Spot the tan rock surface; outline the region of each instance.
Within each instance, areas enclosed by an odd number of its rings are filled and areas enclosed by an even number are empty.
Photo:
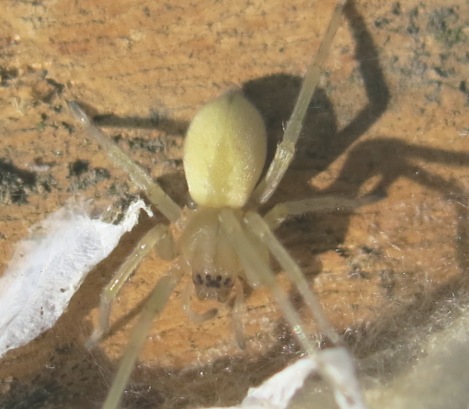
[[[310,108],[297,158],[271,203],[335,192],[353,197],[379,188],[387,193],[386,199],[350,214],[312,215],[289,221],[277,233],[310,278],[331,319],[362,358],[378,352],[386,342],[401,339],[407,326],[425,325],[434,310],[467,284],[469,231],[467,209],[469,178],[468,4],[463,0],[392,3],[382,0],[351,1],[333,47],[319,89]],[[272,147],[281,135],[302,76],[318,46],[335,2],[278,1],[170,3],[146,1],[6,1],[0,21],[0,273],[6,270],[16,243],[27,235],[30,227],[72,199],[91,199],[99,209],[137,192],[121,170],[115,169],[102,151],[84,136],[66,108],[67,99],[81,102],[106,131],[182,205],[186,190],[181,163],[184,129],[202,103],[233,87],[241,86],[259,107],[268,125]],[[182,407],[209,404],[228,404],[240,399],[248,386],[257,383],[297,354],[298,349],[265,290],[256,290],[248,297],[245,321],[248,344],[246,352],[237,350],[227,310],[216,319],[200,326],[190,322],[181,311],[181,285],[152,331],[126,395],[126,407]],[[153,255],[143,262],[114,305],[112,332],[95,351],[87,351],[83,346],[95,323],[100,291],[137,240],[162,216],[154,220],[145,219],[89,276],[56,326],[31,344],[7,354],[0,365],[0,407],[69,408],[99,408],[142,302],[167,265]]]

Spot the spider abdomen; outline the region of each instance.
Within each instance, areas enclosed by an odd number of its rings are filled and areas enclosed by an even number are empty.
[[[257,182],[264,166],[266,155],[266,134],[264,122],[257,109],[238,91],[227,93],[203,106],[194,118],[187,132],[184,150],[184,165],[189,191],[193,200],[201,206],[218,208],[225,207],[240,208],[244,206]]]

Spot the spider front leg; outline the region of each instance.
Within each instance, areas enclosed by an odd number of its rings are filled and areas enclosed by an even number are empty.
[[[70,101],[68,104],[73,114],[76,118],[83,126],[88,135],[98,142],[115,164],[127,172],[134,183],[145,192],[148,198],[165,217],[172,222],[178,220],[181,214],[181,209],[166,193],[157,182],[153,181],[151,177],[129,158],[114,142],[109,139],[97,128],[86,114],[75,101]]]
[[[179,265],[177,263],[167,274],[160,279],[152,291],[149,298],[145,303],[138,322],[132,331],[131,336],[120,363],[118,371],[102,408],[103,409],[115,409],[118,407],[139,353],[146,339],[155,317],[160,314],[167,303],[171,294],[181,278],[182,272]]]
[[[118,294],[126,281],[138,265],[149,252],[155,247],[165,248],[169,254],[163,254],[164,258],[173,258],[172,250],[173,244],[173,240],[166,225],[159,224],[146,233],[144,237],[140,239],[132,252],[126,259],[120,267],[114,274],[112,279],[102,292],[99,311],[99,322],[86,344],[86,348],[94,348],[107,331],[109,323],[109,317],[111,304]]]
[[[260,283],[269,288],[281,310],[286,320],[289,324],[294,332],[302,347],[310,356],[315,356],[317,349],[311,341],[309,336],[305,333],[303,324],[300,316],[289,300],[287,295],[277,282],[273,271],[259,251],[259,242],[255,242],[244,230],[238,218],[230,208],[221,209],[219,218],[221,225],[225,232],[228,239],[237,253],[243,267],[246,271],[247,276],[254,275]]]
[[[309,284],[302,273],[301,269],[274,235],[268,225],[257,212],[249,211],[244,218],[244,226],[253,234],[269,249],[270,253],[274,256],[303,298],[310,311],[317,323],[319,328],[330,340],[336,346],[341,344],[341,339],[330,323],[325,314],[324,310],[317,297],[309,288]]]
[[[339,0],[336,5],[330,22],[328,28],[319,48],[318,53],[306,72],[299,95],[291,116],[287,124],[282,141],[278,146],[273,160],[269,167],[266,175],[261,181],[253,192],[252,201],[256,204],[263,204],[270,198],[275,191],[294,157],[296,145],[300,134],[306,113],[310,102],[320,78],[321,70],[331,47],[332,41],[340,25],[340,20],[346,0]]]
[[[240,279],[236,279],[235,286],[235,290],[236,294],[232,311],[233,315],[233,323],[236,340],[237,344],[242,351],[246,348],[246,343],[244,335],[242,322],[241,317],[242,313],[245,311],[244,304],[244,290],[243,285]]]

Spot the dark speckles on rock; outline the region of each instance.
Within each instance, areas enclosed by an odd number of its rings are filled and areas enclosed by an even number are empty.
[[[77,160],[69,164],[69,174],[70,184],[69,191],[83,190],[91,186],[93,186],[106,179],[109,179],[111,175],[108,170],[100,167],[96,168],[91,168],[89,162],[85,160]]]
[[[74,162],[69,164],[69,177],[77,176],[77,177],[89,171],[89,161],[81,160],[77,160]]]
[[[392,13],[397,16],[401,15],[401,6],[399,2],[394,2],[392,6]]]
[[[465,40],[467,37],[464,31],[464,25],[459,20],[459,15],[455,7],[445,7],[433,11],[429,18],[428,25],[428,29],[438,41],[444,44],[448,47],[451,47]]]
[[[12,164],[0,159],[0,204],[26,204],[28,195],[35,187],[37,182],[37,173],[18,168]]]
[[[136,137],[129,140],[128,142],[131,149],[142,149],[151,153],[156,153],[164,151],[164,146],[163,142],[159,139],[149,139],[140,137]]]
[[[10,68],[1,66],[3,67],[0,67],[0,86],[3,87],[8,87],[12,81],[18,77],[19,73],[18,69],[14,67]]]

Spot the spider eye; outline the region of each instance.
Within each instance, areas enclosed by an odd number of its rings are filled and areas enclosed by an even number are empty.
[[[187,196],[186,205],[188,209],[192,210],[196,210],[198,208],[198,204],[193,200],[189,194]]]
[[[197,297],[201,300],[212,299],[223,303],[227,301],[234,285],[234,282],[232,277],[224,275],[223,273],[219,274],[211,274],[205,271],[200,272],[194,272],[193,277],[193,281],[195,285],[195,292]]]
[[[196,273],[198,274],[194,275],[194,284],[198,285],[202,285],[203,284],[203,280],[201,275],[200,273]]]

